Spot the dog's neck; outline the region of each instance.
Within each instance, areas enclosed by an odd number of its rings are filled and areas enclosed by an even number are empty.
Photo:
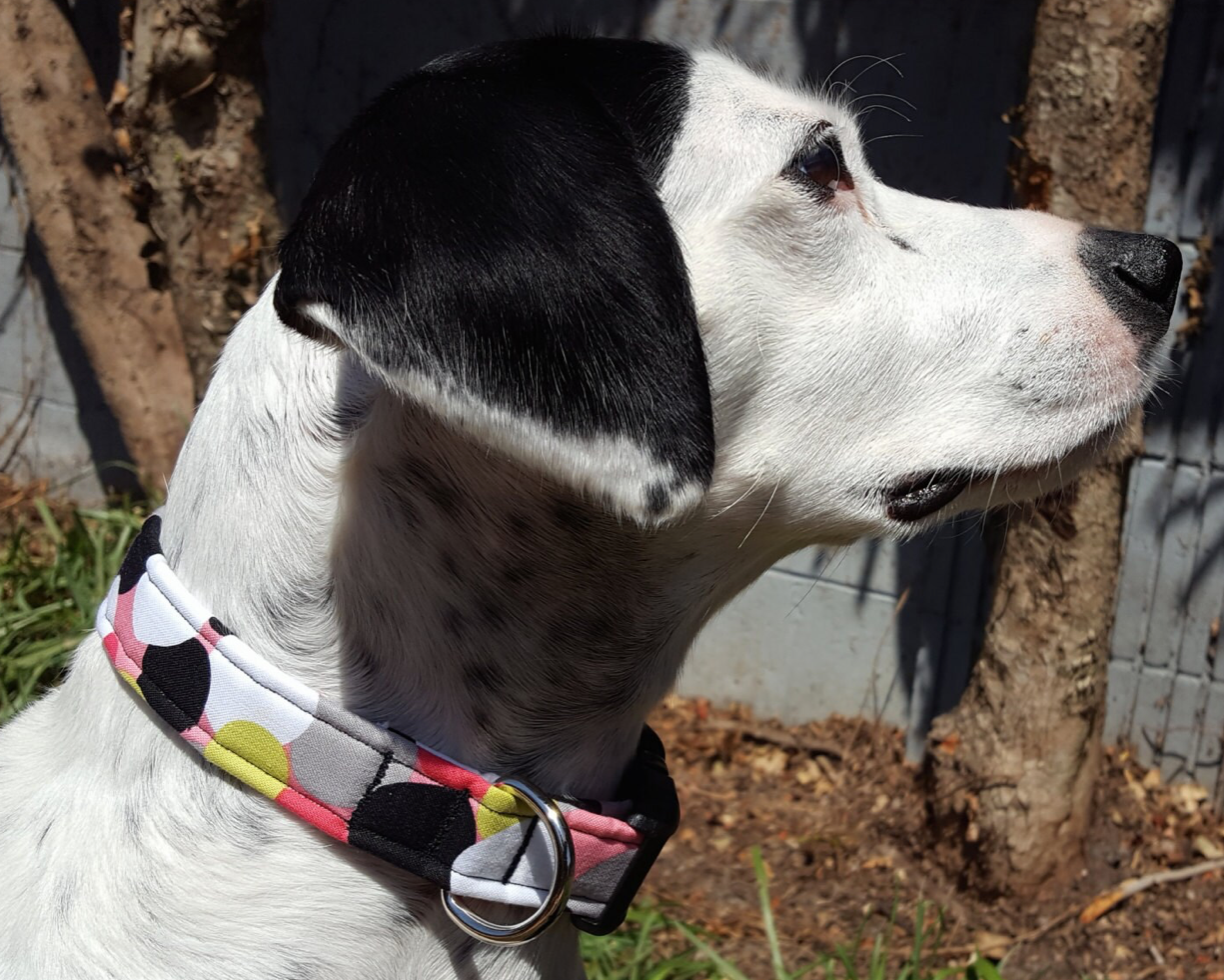
[[[765,531],[751,529],[762,502],[747,498],[715,519],[734,487],[712,495],[699,512],[666,529],[643,529],[473,442],[354,370],[346,355],[306,342],[277,323],[264,298],[233,335],[171,483],[163,537],[168,559],[191,589],[256,650],[372,720],[384,722],[474,768],[531,778],[549,791],[609,799],[634,748],[646,715],[672,684],[692,639],[711,613],[778,556]]]

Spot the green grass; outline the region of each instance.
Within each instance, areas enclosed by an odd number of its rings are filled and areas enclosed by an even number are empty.
[[[0,543],[0,725],[59,678],[73,649],[92,626],[94,610],[105,593],[145,515],[128,507],[56,513],[41,499],[6,517]],[[752,861],[771,980],[1003,980],[995,967],[984,959],[967,966],[931,966],[947,960],[938,953],[943,933],[942,915],[932,904],[920,902],[915,911],[913,934],[903,954],[891,947],[897,912],[896,902],[886,926],[870,935],[866,918],[851,941],[800,965],[786,964],[772,907],[768,871],[759,850],[753,848]],[[677,916],[674,909],[645,901],[631,910],[623,928],[606,937],[581,936],[581,953],[592,980],[749,980],[748,974],[720,951],[717,938]]]
[[[942,914],[931,903],[919,902],[915,912],[913,936],[902,954],[890,947],[898,913],[895,901],[886,927],[870,937],[867,933],[868,920],[864,920],[853,940],[800,965],[787,965],[772,908],[768,872],[758,847],[752,849],[752,865],[756,881],[765,949],[771,965],[769,980],[1003,980],[997,968],[988,960],[977,958],[970,965],[932,966],[940,961],[939,948],[943,933]],[[684,922],[659,905],[644,903],[632,909],[622,930],[605,937],[582,936],[581,952],[591,980],[756,980],[719,951],[715,938]]]
[[[92,626],[94,612],[119,567],[127,547],[138,530],[143,516],[126,507],[107,510],[76,510],[58,519],[44,500],[33,500],[30,513],[7,515],[6,528],[0,547],[0,725],[48,686],[57,681],[73,649]]]

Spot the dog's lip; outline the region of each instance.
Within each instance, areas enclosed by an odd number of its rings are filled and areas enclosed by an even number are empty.
[[[976,476],[968,470],[929,471],[909,476],[886,490],[887,513],[890,518],[905,523],[912,523],[937,512],[950,503],[967,489]]]
[[[885,491],[886,511],[890,518],[902,523],[912,523],[929,516],[944,508],[970,487],[988,485],[992,486],[1020,479],[1047,476],[1060,460],[1065,460],[1086,447],[1092,447],[1110,438],[1118,432],[1123,422],[1114,421],[1096,430],[1064,452],[1040,464],[986,471],[980,469],[958,468],[917,471],[895,483]]]

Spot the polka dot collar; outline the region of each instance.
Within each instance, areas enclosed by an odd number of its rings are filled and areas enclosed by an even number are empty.
[[[543,827],[520,798],[487,777],[447,759],[404,736],[363,719],[260,658],[189,593],[167,564],[159,545],[160,516],[147,519],[97,614],[96,627],[115,670],[158,716],[211,763],[337,840],[365,850],[454,894],[532,908],[540,905],[553,882],[552,857]],[[557,798],[574,845],[575,871],[567,909],[578,928],[599,934],[616,928],[655,857],[678,823],[678,804],[658,737],[648,727],[621,788],[625,800],[610,804]]]

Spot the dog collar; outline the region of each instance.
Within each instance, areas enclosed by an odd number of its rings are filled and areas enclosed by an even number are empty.
[[[615,804],[545,796],[516,781],[477,773],[389,729],[363,719],[260,658],[193,597],[169,567],[159,545],[160,516],[150,516],[131,547],[97,615],[96,628],[115,670],[173,730],[211,762],[335,839],[371,853],[444,889],[453,919],[453,895],[543,910],[550,903],[567,909],[579,930],[602,935],[618,927],[653,861],[679,822],[678,801],[658,736],[646,727]],[[456,919],[462,927],[488,941],[510,943],[532,937],[485,934]]]

